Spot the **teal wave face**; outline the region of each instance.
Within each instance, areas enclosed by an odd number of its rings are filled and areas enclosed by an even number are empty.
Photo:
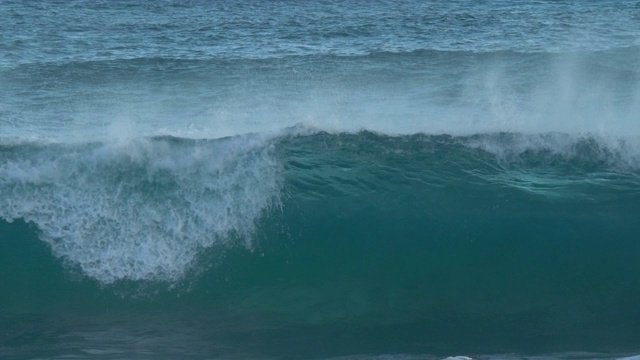
[[[203,335],[219,339],[223,330],[233,334],[233,343],[249,345],[252,334],[258,333],[257,353],[273,352],[272,341],[287,343],[295,355],[295,343],[325,356],[376,349],[380,352],[447,353],[454,351],[503,352],[590,351],[633,351],[640,318],[639,222],[638,170],[632,139],[612,141],[590,137],[580,138],[558,134],[536,135],[501,134],[460,137],[419,135],[392,137],[363,132],[356,134],[311,133],[271,138],[240,137],[219,140],[147,139],[116,147],[104,144],[64,145],[7,145],[1,149],[2,222],[0,226],[1,317],[6,324],[34,323],[37,329],[52,327],[63,334],[78,326],[90,326],[89,317],[103,324],[120,320],[134,334],[138,325],[154,318],[170,327],[191,320]],[[26,334],[18,330],[5,333],[2,343],[22,344]],[[337,343],[333,350],[314,345],[318,338]],[[52,325],[52,314],[65,314],[61,325]],[[22,314],[39,314],[36,321]]]

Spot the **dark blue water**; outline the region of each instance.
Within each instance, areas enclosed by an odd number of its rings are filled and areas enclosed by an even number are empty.
[[[640,354],[640,241],[640,7],[633,1],[567,1],[229,2],[182,1],[42,2],[2,1],[0,5],[0,357],[11,359],[41,358],[152,359],[173,358],[440,359],[460,354],[482,359],[616,359]]]

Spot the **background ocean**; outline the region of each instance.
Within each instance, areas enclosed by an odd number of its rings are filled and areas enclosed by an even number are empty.
[[[24,1],[0,0],[0,359],[440,359],[461,354],[481,359],[615,359],[640,355],[640,4],[636,1],[438,1]]]

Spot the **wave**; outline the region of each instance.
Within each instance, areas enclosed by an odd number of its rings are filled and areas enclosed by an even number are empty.
[[[423,48],[413,49],[379,50],[375,49],[362,53],[349,53],[293,54],[262,58],[243,57],[219,58],[211,56],[196,58],[166,55],[162,56],[135,56],[104,59],[95,58],[85,59],[38,60],[30,63],[14,63],[12,67],[6,67],[1,70],[9,80],[13,76],[27,75],[35,71],[64,72],[71,74],[74,70],[80,74],[95,73],[117,70],[128,71],[132,74],[146,68],[166,71],[195,70],[199,68],[215,69],[217,67],[227,68],[264,66],[263,70],[279,70],[283,65],[294,66],[317,63],[328,65],[341,61],[364,62],[370,61],[379,62],[391,61],[396,65],[403,65],[407,62],[415,64],[426,64],[432,61],[441,64],[463,59],[476,61],[515,60],[543,62],[563,57],[587,60],[608,60],[609,65],[621,66],[637,76],[637,56],[640,51],[640,45],[627,45],[606,49],[594,50],[548,51],[543,50],[531,51],[521,51],[509,49],[465,50],[454,50]]]
[[[122,279],[175,281],[182,278],[202,249],[223,244],[233,237],[245,239],[247,247],[251,248],[256,222],[267,213],[280,212],[282,205],[293,200],[318,201],[327,198],[351,198],[353,202],[334,215],[339,218],[342,212],[368,204],[379,209],[371,215],[384,217],[407,206],[434,212],[445,200],[449,207],[462,212],[485,206],[486,197],[512,192],[519,201],[553,201],[633,204],[640,179],[640,147],[638,139],[579,137],[563,134],[528,135],[503,133],[457,137],[442,135],[385,136],[369,132],[332,134],[299,128],[278,136],[250,135],[211,140],[193,140],[170,137],[143,138],[117,143],[56,144],[10,143],[0,147],[0,167],[1,217],[7,221],[19,219],[37,225],[42,240],[48,243],[55,255],[81,268],[85,274],[107,284]]]

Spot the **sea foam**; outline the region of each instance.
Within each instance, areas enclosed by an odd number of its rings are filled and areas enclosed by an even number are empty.
[[[227,242],[233,234],[244,239],[250,247],[250,236],[257,218],[277,200],[280,186],[279,177],[280,167],[273,157],[273,149],[267,140],[246,136],[210,141],[189,141],[166,137],[140,139],[114,144],[101,143],[78,145],[12,146],[2,149],[5,154],[0,165],[0,217],[10,221],[21,218],[36,225],[41,233],[41,239],[47,242],[56,255],[81,268],[85,274],[106,284],[123,279],[138,280],[176,280],[184,274],[200,249]]]

